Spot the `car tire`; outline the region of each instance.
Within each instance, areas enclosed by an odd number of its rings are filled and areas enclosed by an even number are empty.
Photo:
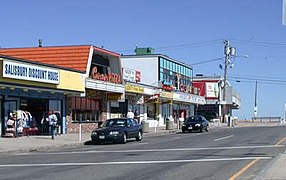
[[[142,134],[141,130],[140,132],[139,130],[136,138],[136,141],[141,141],[143,139]]]
[[[202,133],[203,131],[203,127],[201,125],[199,132]]]
[[[186,133],[186,131],[184,130],[182,130],[182,133]]]
[[[126,132],[124,132],[121,143],[124,144],[127,142],[127,136]]]

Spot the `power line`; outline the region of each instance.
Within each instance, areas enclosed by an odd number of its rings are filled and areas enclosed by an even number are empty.
[[[195,47],[208,45],[215,44],[223,42],[223,39],[218,39],[216,40],[212,40],[199,42],[189,43],[184,44],[176,45],[161,47],[156,47],[156,49],[163,50],[178,49],[186,48]]]
[[[191,64],[193,66],[202,64],[216,61],[224,59],[224,57],[219,57],[221,58],[217,58],[203,61]]]
[[[223,39],[217,39],[215,40],[211,40],[198,42],[188,43],[176,45],[164,46],[158,47],[154,47],[155,50],[176,50],[189,48],[194,47],[198,47],[210,45],[217,44],[223,42]],[[133,50],[129,49],[124,49],[126,50],[114,50],[117,52],[134,52],[134,48]]]
[[[265,46],[286,46],[286,43],[269,42],[263,41],[258,41],[248,40],[234,39],[230,39],[234,42],[243,44],[254,45],[262,46],[260,45]]]
[[[259,83],[260,84],[277,85],[286,85],[286,81],[281,81],[283,80],[277,81],[279,80],[274,81],[276,80],[265,79],[261,79],[249,78],[233,77],[229,77],[229,79],[237,82],[255,83],[257,80]]]
[[[238,78],[242,78],[244,77],[248,78],[261,79],[269,79],[273,80],[271,79],[278,80],[283,80],[281,81],[286,80],[286,76],[285,78],[281,77],[266,76],[257,76],[249,75],[235,74],[229,74],[230,76],[234,76]]]

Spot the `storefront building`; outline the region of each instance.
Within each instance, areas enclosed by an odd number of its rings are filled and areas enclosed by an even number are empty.
[[[84,92],[84,83],[81,79],[82,72],[47,64],[39,63],[22,59],[14,58],[8,56],[0,55],[0,67],[1,71],[0,80],[0,101],[1,135],[5,137],[14,137],[19,135],[38,134],[49,134],[49,126],[46,122],[45,119],[49,111],[55,111],[57,113],[59,126],[58,133],[67,133],[66,108],[67,96],[78,96]],[[74,83],[69,83],[68,79],[72,78]]]
[[[214,118],[223,120],[222,119],[222,113],[223,107],[225,104],[226,108],[226,112],[225,114],[229,117],[233,116],[232,115],[232,110],[237,109],[239,109],[241,105],[241,100],[240,96],[231,85],[230,85],[228,81],[225,87],[226,87],[226,98],[224,102],[223,99],[223,77],[219,76],[195,76],[193,79],[193,86],[194,86],[198,89],[198,93],[202,96],[205,96],[206,100],[206,104],[197,106],[195,111],[199,114],[205,115],[204,116],[208,119],[214,119]]]
[[[125,90],[122,79],[121,64],[120,55],[116,53],[90,45],[86,45],[82,46],[58,46],[44,47],[22,48],[4,48],[0,49],[0,54],[4,54],[20,58],[28,59],[37,62],[45,63],[71,69],[82,72],[81,77],[82,85],[77,83],[71,78],[67,80],[67,82],[83,88],[84,92],[79,95],[81,96],[69,96],[67,100],[67,129],[68,133],[78,132],[79,128],[79,123],[82,123],[82,132],[90,132],[106,119],[117,116],[123,116],[117,112],[119,112],[119,103],[124,101]]]
[[[147,107],[144,111],[147,115],[147,120],[151,121],[153,120],[158,121],[160,127],[161,126],[165,125],[167,119],[174,120],[176,124],[178,120],[182,120],[188,116],[194,115],[194,106],[198,104],[204,104],[206,99],[202,96],[197,95],[193,93],[192,80],[192,67],[186,64],[168,57],[164,55],[158,54],[152,54],[142,53],[144,54],[137,53],[137,55],[125,55],[121,57],[122,63],[124,68],[134,69],[135,70],[141,72],[141,82],[136,84],[139,84],[151,87],[153,90],[153,95],[144,98]],[[129,106],[133,106],[133,103],[129,103]]]

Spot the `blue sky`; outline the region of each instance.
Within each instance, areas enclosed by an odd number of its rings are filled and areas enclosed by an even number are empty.
[[[10,0],[1,2],[1,14],[0,43],[1,48],[12,47],[24,47],[37,46],[37,40],[41,37],[44,46],[65,45],[74,45],[91,44],[124,54],[133,54],[136,45],[140,47],[153,47],[156,53],[165,54],[175,59],[191,64],[223,57],[223,40],[227,38],[230,42],[230,46],[235,47],[238,56],[248,54],[249,58],[235,57],[234,67],[229,70],[230,81],[236,90],[241,94],[242,102],[242,108],[233,112],[241,119],[250,118],[253,114],[255,81],[258,80],[258,116],[285,116],[284,107],[286,100],[286,72],[284,71],[286,55],[286,26],[282,26],[282,0],[198,0],[117,0],[51,0],[47,1],[31,0]],[[223,70],[219,69],[219,64],[224,62],[220,60],[193,66],[195,74],[201,73],[205,75],[223,75]],[[270,82],[276,80],[275,84]]]

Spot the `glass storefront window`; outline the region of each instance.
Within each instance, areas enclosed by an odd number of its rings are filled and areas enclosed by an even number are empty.
[[[156,104],[154,103],[150,103],[148,104],[147,105],[147,115],[148,119],[156,119]]]

